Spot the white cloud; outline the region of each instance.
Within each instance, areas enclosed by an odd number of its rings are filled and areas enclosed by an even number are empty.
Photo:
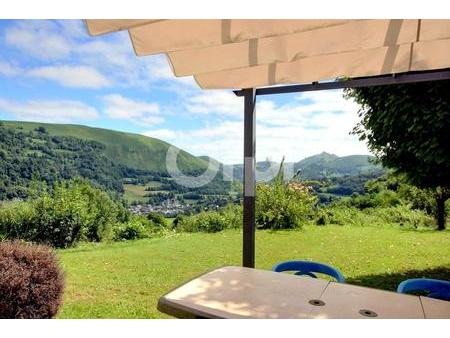
[[[99,115],[96,109],[81,102],[69,100],[59,100],[55,101],[47,100],[33,100],[25,102],[16,102],[0,98],[0,109],[14,115],[17,119],[22,120],[46,122],[69,123],[67,122],[84,121],[98,118]]]
[[[19,69],[11,64],[7,62],[0,60],[0,74],[6,76],[13,76],[18,74],[19,73]]]
[[[158,104],[141,101],[127,98],[119,94],[111,94],[103,97],[103,100],[105,104],[104,113],[109,117],[115,119],[126,119],[138,124],[142,124],[146,126],[150,126],[158,124],[165,120],[160,115],[160,109]]]
[[[356,122],[359,106],[352,101],[342,98],[342,90],[303,93],[287,104],[281,105],[276,105],[275,102],[265,99],[257,101],[257,111],[258,121],[266,125],[277,126],[291,126],[297,124],[309,129],[327,128],[331,122],[336,123],[346,123],[350,120],[351,123]]]
[[[88,63],[95,64],[130,68],[131,57],[135,57],[133,53],[132,48],[128,35],[120,32],[118,32],[107,39],[100,37],[90,37],[86,40],[87,36],[87,32],[81,41],[74,42],[74,51],[80,59],[82,61]]]
[[[151,56],[147,56],[143,58],[136,58],[141,65],[141,72],[140,82],[143,86],[148,85],[156,86],[160,89],[175,92],[180,95],[188,93],[188,96],[193,89],[198,89],[198,86],[192,76],[178,77],[175,76],[165,55],[155,55]]]
[[[63,86],[67,87],[90,88],[94,89],[112,85],[109,80],[94,68],[86,66],[72,66],[63,65],[59,66],[49,66],[36,68],[29,71],[26,75],[51,80],[56,82]]]
[[[72,38],[81,38],[86,36],[87,32],[87,30],[83,21],[84,20],[72,20],[63,19],[59,20],[55,20],[58,25],[59,31],[65,36]]]
[[[63,35],[58,32],[58,28],[54,22],[47,20],[28,20],[24,21],[19,21],[15,26],[11,27],[6,30],[5,39],[6,43],[17,48],[27,54],[42,60],[55,60],[69,56],[71,51],[71,47],[70,43]]]
[[[154,130],[148,131],[143,133],[143,135],[154,138],[170,141],[176,138],[177,134],[175,131],[167,129],[156,129],[158,130]]]
[[[229,91],[204,91],[199,94],[188,98],[186,104],[187,110],[192,113],[203,114],[215,114],[233,116],[243,116],[243,99],[238,97]]]
[[[287,161],[297,161],[305,157],[325,151],[342,156],[353,154],[368,154],[367,146],[354,136],[349,134],[358,120],[357,112],[359,106],[342,98],[342,90],[325,93],[310,93],[302,95],[286,104],[278,104],[267,99],[261,100],[257,103],[256,150],[257,160],[271,159],[279,162],[284,155]],[[220,120],[215,123],[211,121],[199,129],[172,131],[161,130],[149,131],[143,134],[154,137],[161,138],[196,155],[208,155],[228,164],[238,163],[242,162],[243,143],[243,121],[234,119]],[[242,115],[242,103],[238,112]],[[233,115],[229,113],[228,118]]]

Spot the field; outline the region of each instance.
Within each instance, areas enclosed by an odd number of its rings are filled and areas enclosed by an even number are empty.
[[[134,202],[139,202],[144,203],[149,199],[145,196],[149,194],[149,192],[145,190],[146,188],[151,187],[153,188],[158,187],[161,185],[159,182],[153,182],[152,180],[152,182],[142,185],[124,184],[124,199],[128,201],[129,203]]]
[[[67,279],[63,308],[58,318],[165,318],[156,308],[157,300],[161,295],[187,280],[211,268],[226,265],[241,265],[241,231],[225,231],[217,234],[196,233],[192,234],[183,233],[160,238],[109,244],[83,244],[76,248],[58,251]],[[399,282],[407,278],[424,277],[450,279],[450,231],[439,232],[427,230],[409,231],[391,227],[377,228],[371,227],[309,226],[303,230],[291,231],[257,231],[257,268],[268,269],[277,262],[290,259],[314,260],[330,264],[340,269],[349,283],[370,286],[394,291]]]

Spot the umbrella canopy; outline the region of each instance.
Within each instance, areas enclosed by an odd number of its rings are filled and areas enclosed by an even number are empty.
[[[128,30],[135,51],[138,56],[165,53],[176,76],[193,76],[202,89],[227,89],[248,88],[284,84],[321,81],[339,78],[373,76],[418,71],[436,70],[450,67],[450,20],[393,19],[389,20],[253,20],[216,19],[212,20],[85,20],[90,35],[98,35],[121,30]]]

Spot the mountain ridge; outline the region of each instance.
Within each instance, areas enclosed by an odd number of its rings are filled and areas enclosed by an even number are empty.
[[[301,178],[308,180],[321,180],[327,178],[361,175],[377,176],[383,174],[384,170],[380,165],[375,163],[375,157],[370,155],[362,155],[360,154],[341,156],[324,152],[310,156],[296,162],[284,162],[285,168],[292,167],[292,174],[299,173]],[[256,164],[258,181],[264,180],[272,175],[274,170],[278,170],[280,163],[272,161],[258,161]],[[232,165],[235,179],[242,181],[243,177],[243,164]],[[271,166],[272,172],[268,172],[264,174]]]
[[[42,126],[50,135],[75,137],[80,139],[100,142],[105,145],[105,154],[111,159],[117,163],[134,169],[165,173],[167,172],[165,166],[167,149],[173,145],[164,141],[146,136],[137,134],[118,131],[107,129],[74,124],[57,124],[36,122],[14,121],[0,121],[7,128],[11,128],[20,129],[26,131],[33,131]],[[177,160],[181,170],[188,172],[205,170],[208,162],[181,149]]]
[[[0,121],[0,131],[4,131],[0,145],[1,172],[0,193],[4,196],[19,197],[26,196],[23,188],[28,186],[35,175],[49,183],[59,180],[80,176],[100,184],[104,187],[119,192],[123,191],[122,183],[144,185],[152,181],[163,182],[163,186],[167,187],[166,192],[179,191],[186,193],[186,188],[176,186],[168,175],[166,168],[166,153],[171,145],[166,142],[142,135],[72,124],[57,124],[34,122],[10,121]],[[291,167],[291,174],[299,172],[301,179],[331,182],[339,195],[363,191],[365,182],[383,174],[384,170],[380,165],[373,163],[374,157],[369,155],[356,155],[342,156],[323,152],[305,158],[297,162],[285,163],[285,168]],[[229,188],[231,174],[234,181],[243,182],[243,164],[226,165],[209,156],[195,156],[179,148],[178,168],[187,174],[196,175],[204,171],[210,162],[218,170],[218,174],[211,183],[196,192],[204,192],[224,194]],[[257,166],[257,181],[267,181],[275,176],[279,168],[279,163],[271,161],[258,161]]]

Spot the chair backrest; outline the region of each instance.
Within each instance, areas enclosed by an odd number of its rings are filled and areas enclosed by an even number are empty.
[[[328,265],[316,262],[295,260],[296,261],[290,261],[282,262],[276,265],[271,270],[275,272],[292,271],[298,271],[294,274],[299,275],[306,275],[314,278],[318,277],[313,273],[320,273],[328,275],[335,278],[339,283],[345,283],[345,279],[341,272],[335,268]]]
[[[450,301],[450,282],[448,281],[434,279],[420,278],[418,279],[409,279],[404,281],[400,283],[397,289],[397,292],[402,293],[406,293],[420,291],[424,291],[428,292],[427,297],[445,300]]]

